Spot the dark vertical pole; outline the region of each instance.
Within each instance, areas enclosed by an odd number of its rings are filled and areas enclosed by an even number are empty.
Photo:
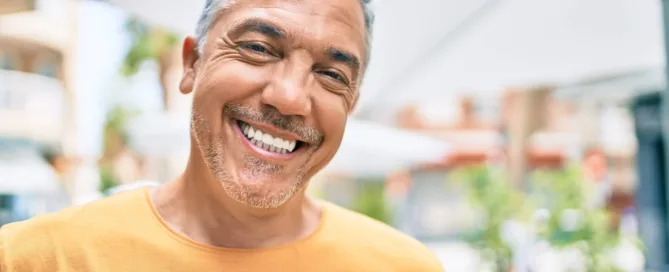
[[[669,69],[666,68],[669,64],[669,0],[662,0],[663,30],[665,43],[665,79],[667,83],[663,90],[661,90],[660,100],[661,102],[661,124],[663,144],[663,159],[664,163],[663,168],[664,175],[665,201],[666,207],[669,207],[669,185],[669,160]],[[669,224],[666,224],[667,230],[666,228],[665,233],[669,233]],[[664,214],[665,218],[668,218],[669,214]],[[667,260],[666,265],[669,260]]]
[[[634,116],[638,146],[637,155],[637,169],[639,182],[635,199],[638,210],[639,226],[640,235],[646,247],[646,271],[669,271],[669,224],[668,220],[669,214],[669,190],[669,84],[651,94],[636,97],[632,105]],[[669,0],[661,0],[664,27],[665,49],[665,61],[669,64]],[[665,80],[669,83],[669,70],[665,69]]]
[[[656,95],[640,97],[636,100],[633,107],[638,144],[637,155],[637,167],[639,182],[636,194],[636,205],[638,209],[639,227],[641,237],[647,249],[646,254],[646,263],[647,271],[664,271],[668,262],[667,211],[665,154],[664,150],[665,146],[663,138],[660,118],[661,114],[661,95],[663,91],[659,91]]]
[[[640,235],[646,246],[646,265],[647,271],[665,271],[669,262],[669,225],[667,221],[669,214],[669,188],[668,184],[669,170],[669,113],[669,86],[666,86],[655,94],[638,97],[633,105],[638,143],[637,164],[639,183],[636,195],[636,202],[639,212],[639,219]],[[665,61],[669,64],[669,0],[662,0],[662,11],[664,27],[665,49]],[[665,78],[669,83],[669,70],[665,69]]]

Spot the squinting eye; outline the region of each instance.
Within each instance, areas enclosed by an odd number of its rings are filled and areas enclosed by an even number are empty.
[[[340,74],[332,71],[321,71],[320,73],[327,76],[339,81],[343,83],[347,83],[345,78]]]
[[[265,47],[261,45],[253,43],[249,44],[243,44],[242,47],[248,49],[249,49],[258,53],[260,53],[264,54],[269,53],[269,50]]]

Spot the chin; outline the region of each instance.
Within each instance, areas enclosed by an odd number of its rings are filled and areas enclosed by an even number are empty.
[[[306,185],[308,180],[301,173],[286,176],[281,174],[277,165],[269,164],[255,165],[257,167],[245,167],[236,171],[232,169],[229,171],[219,171],[226,173],[237,173],[234,178],[232,175],[226,175],[219,177],[220,183],[226,194],[232,199],[245,205],[252,207],[265,209],[278,207],[286,203],[302,190]]]
[[[253,181],[246,181],[242,180],[237,182],[224,181],[220,183],[227,195],[232,199],[245,205],[256,208],[261,208],[265,209],[278,207],[284,204],[294,197],[301,188],[300,184],[285,184],[288,186],[277,186],[274,184],[268,184],[276,181],[265,181],[261,182]]]

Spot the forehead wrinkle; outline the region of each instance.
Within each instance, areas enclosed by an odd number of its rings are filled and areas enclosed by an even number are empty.
[[[256,17],[249,17],[241,20],[232,24],[228,29],[226,35],[233,37],[237,37],[242,35],[246,33],[253,32],[261,34],[270,37],[274,39],[285,39],[286,37],[285,31],[277,25],[276,26],[273,22]]]
[[[301,13],[310,16],[324,17],[326,20],[317,20],[324,22],[326,25],[334,22],[346,25],[348,28],[353,29],[356,33],[360,35],[361,41],[365,40],[366,29],[364,16],[363,12],[359,6],[359,0],[353,0],[355,3],[356,9],[352,10],[340,5],[334,4],[336,3],[343,2],[345,0],[329,1],[320,1],[317,3],[306,4],[305,2],[312,2],[308,0],[284,0],[280,2],[288,1],[293,3],[287,7],[277,7],[276,3],[281,1],[273,0],[260,0],[263,4],[257,4],[253,7],[250,6],[253,1],[249,1],[249,7],[252,8],[263,8],[273,10],[279,10],[290,13]],[[299,26],[303,26],[293,20],[289,20]],[[313,27],[313,25],[305,25],[304,28]],[[324,5],[320,2],[326,2]],[[281,17],[281,19],[290,19]]]

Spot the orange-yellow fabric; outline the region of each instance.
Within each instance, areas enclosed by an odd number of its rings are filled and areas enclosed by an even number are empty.
[[[424,246],[415,240],[381,223],[329,203],[325,203],[321,225],[310,237],[278,247],[265,249],[228,249],[199,244],[169,229],[157,214],[150,200],[146,188],[124,193],[86,205],[67,209],[57,213],[39,216],[31,220],[6,225],[0,229],[0,267],[2,272],[73,271],[146,271],[233,271],[237,272],[250,271],[393,271],[430,272],[444,270],[437,258]]]

